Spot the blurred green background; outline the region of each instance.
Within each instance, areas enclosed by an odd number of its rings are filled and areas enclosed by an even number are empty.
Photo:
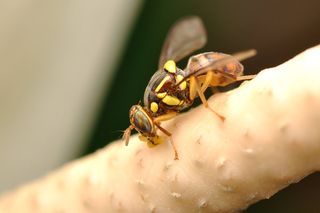
[[[106,143],[120,138],[122,133],[118,130],[123,130],[129,125],[128,112],[130,106],[143,99],[144,90],[148,81],[156,69],[162,44],[169,28],[179,18],[189,15],[197,15],[202,18],[207,29],[208,37],[208,43],[202,51],[215,51],[231,53],[251,48],[257,49],[258,55],[252,59],[243,62],[246,74],[254,74],[260,70],[278,65],[306,49],[319,43],[320,35],[320,18],[319,11],[320,1],[293,1],[289,0],[279,1],[274,0],[268,1],[255,1],[251,0],[237,1],[226,0],[222,1],[203,0],[205,1],[162,0],[164,1],[145,1],[132,31],[127,40],[126,47],[117,67],[116,72],[109,91],[105,96],[100,108],[95,125],[88,140],[88,145],[84,155],[106,145]],[[314,174],[299,183],[289,187],[277,194],[269,200],[263,201],[250,207],[246,212],[320,212],[320,206],[320,178],[320,174]],[[179,66],[185,67],[184,60]]]

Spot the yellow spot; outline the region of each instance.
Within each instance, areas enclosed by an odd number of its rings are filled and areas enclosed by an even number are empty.
[[[182,90],[186,89],[187,85],[186,81],[183,81],[183,82],[179,84],[179,88]],[[184,77],[181,75],[177,75],[176,78],[177,83],[179,83]]]
[[[161,99],[165,97],[167,94],[167,92],[163,92],[161,93],[157,93],[157,97]]]
[[[167,76],[163,78],[163,79],[156,88],[155,91],[156,92],[160,91],[160,90],[162,87],[166,82],[167,81],[170,79],[170,76],[167,75]]]
[[[152,137],[153,138],[148,138],[142,135],[139,135],[139,139],[143,142],[146,142],[148,146],[148,147],[152,148],[156,146],[161,143],[163,143],[163,138],[158,136]]]
[[[150,106],[152,112],[157,112],[158,110],[158,104],[156,102],[152,102]]]
[[[163,138],[158,136],[157,136],[150,138],[147,143],[148,147],[151,148],[152,148],[162,143],[163,143]]]
[[[168,60],[164,65],[164,69],[167,71],[171,73],[175,73],[176,71],[176,65],[174,61],[172,60]]]
[[[161,100],[166,104],[172,106],[176,106],[180,104],[181,101],[176,97],[167,95],[168,96],[166,96]]]

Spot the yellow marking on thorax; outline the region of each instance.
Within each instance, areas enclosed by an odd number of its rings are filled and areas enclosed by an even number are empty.
[[[167,76],[163,78],[163,79],[156,88],[155,91],[155,92],[159,92],[160,90],[163,86],[170,78],[171,77],[167,75]]]
[[[168,60],[164,65],[164,69],[167,71],[171,73],[175,73],[176,71],[176,65],[174,61],[172,60]]]
[[[154,111],[154,113],[158,111],[158,104],[156,102],[152,102],[150,105],[150,108],[153,113]]]
[[[183,81],[183,82],[179,84],[179,88],[182,90],[186,89],[187,85],[186,81]],[[177,83],[179,83],[184,77],[181,75],[177,75],[176,78]]]
[[[166,104],[172,106],[182,105],[180,104],[183,103],[183,100],[179,100],[178,98],[173,96],[168,95],[166,96],[161,100]]]
[[[167,92],[163,92],[161,93],[157,93],[157,97],[161,99],[165,97],[167,94]]]

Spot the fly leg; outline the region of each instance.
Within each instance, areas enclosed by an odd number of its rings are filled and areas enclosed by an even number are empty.
[[[208,71],[208,72],[205,77],[204,81],[201,86],[201,91],[204,93],[210,85],[211,89],[212,94],[220,93],[219,89],[215,86],[211,86],[211,82],[213,79],[213,71]]]
[[[164,121],[169,120],[176,116],[177,116],[178,113],[176,112],[169,112],[169,113],[155,117],[153,120],[156,124],[157,123]]]
[[[201,84],[201,89],[202,93],[204,93],[208,87],[209,87],[213,77],[213,71],[208,71],[205,77],[205,79],[202,85]]]
[[[202,91],[201,87],[199,85],[195,76],[190,76],[190,98],[192,101],[195,97],[195,95],[197,92],[204,106],[211,111],[216,115],[223,121],[225,120],[225,117],[216,112],[209,106],[204,94]]]
[[[129,141],[131,133],[131,131],[135,128],[131,125],[124,131],[122,139],[125,141],[125,145],[128,146]]]
[[[213,71],[208,71],[208,73],[207,73],[203,82],[201,85],[201,91],[204,93],[210,85],[211,89],[212,94],[220,93],[219,89],[215,86],[211,86],[211,82],[213,79]]]
[[[237,81],[239,81],[250,80],[256,77],[256,75],[246,75],[242,76],[238,76],[236,80]]]
[[[174,160],[179,160],[179,158],[178,153],[172,138],[172,134],[167,130],[160,126],[159,122],[169,120],[177,115],[177,113],[175,112],[169,112],[169,113],[156,117],[154,120],[155,125],[159,128],[159,130],[169,137],[170,138],[170,142],[174,152]]]

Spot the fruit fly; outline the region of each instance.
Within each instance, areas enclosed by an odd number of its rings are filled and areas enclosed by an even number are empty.
[[[194,16],[185,18],[179,21],[172,27],[167,36],[161,52],[158,69],[154,74],[145,89],[143,106],[140,104],[134,105],[130,108],[129,117],[131,125],[125,131],[123,137],[126,145],[128,145],[132,129],[135,129],[139,134],[139,138],[144,141],[151,147],[162,143],[163,138],[158,135],[157,130],[159,130],[169,137],[174,151],[174,159],[178,160],[178,153],[172,139],[171,133],[160,125],[160,122],[168,120],[174,117],[183,110],[191,106],[195,98],[199,96],[204,106],[217,115],[219,119],[224,120],[223,116],[213,110],[208,104],[204,94],[205,90],[209,87],[225,86],[236,81],[252,79],[253,75],[243,76],[243,65],[238,61],[251,57],[256,54],[255,50],[250,50],[230,55],[214,52],[208,52],[191,56],[185,69],[181,69],[176,66],[176,62],[195,51],[203,47],[206,42],[206,32],[200,18]]]

